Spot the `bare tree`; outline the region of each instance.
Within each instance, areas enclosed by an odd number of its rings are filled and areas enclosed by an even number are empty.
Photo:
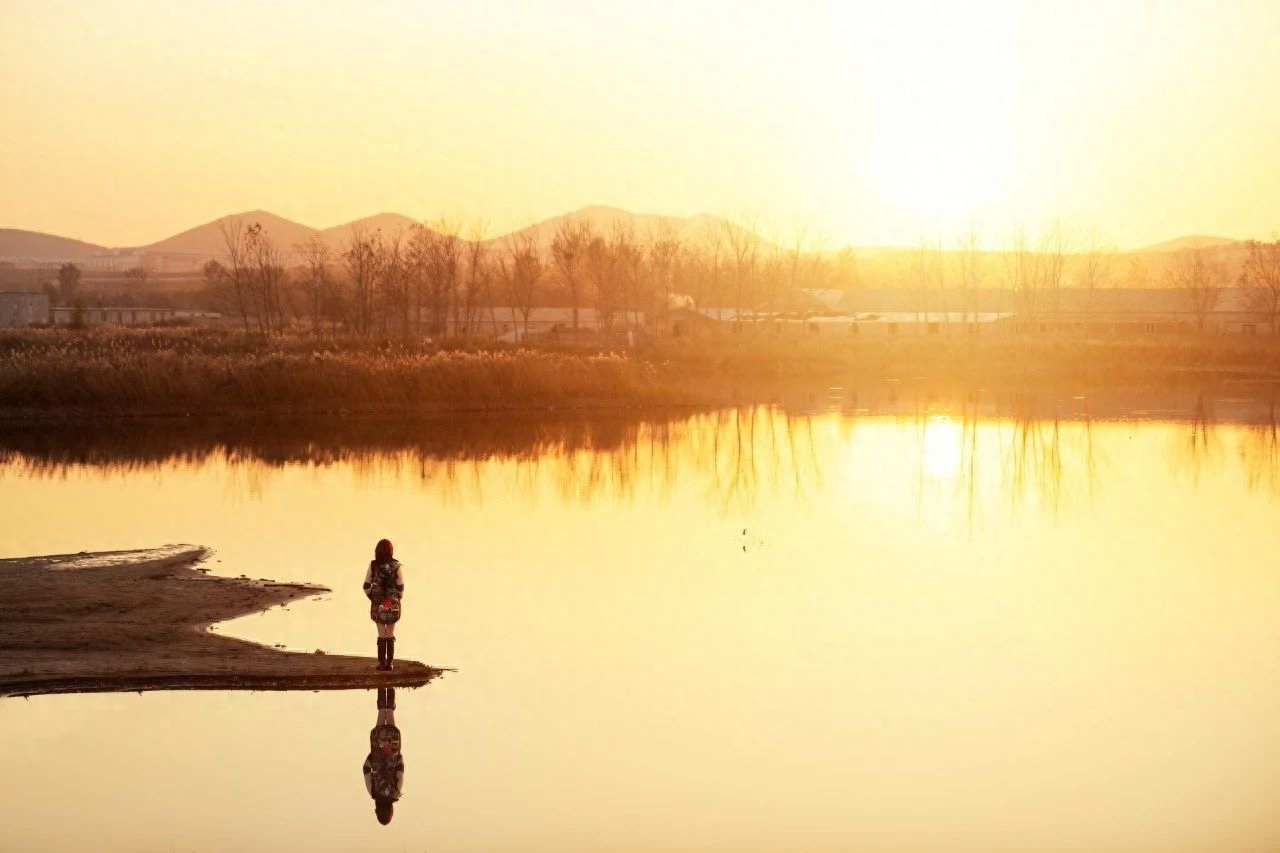
[[[405,252],[407,299],[411,305],[412,324],[416,334],[421,334],[424,311],[430,305],[431,280],[435,254],[436,232],[419,224],[410,227],[407,245]]]
[[[438,242],[437,265],[439,280],[439,299],[442,317],[442,331],[448,332],[448,318],[452,317],[454,330],[462,328],[464,324],[463,317],[465,313],[461,304],[461,292],[463,288],[464,260],[466,249],[461,233],[463,224],[459,218],[440,217],[433,225],[441,237]]]
[[[745,301],[752,301],[760,246],[760,239],[756,231],[758,217],[754,214],[744,212],[737,223],[722,217],[720,224],[731,268],[735,302],[735,324],[739,323]]]
[[[669,316],[674,296],[675,284],[682,253],[683,245],[678,231],[673,223],[667,221],[652,229],[648,234],[646,255],[654,290],[660,299],[661,323],[663,329],[669,330]],[[653,321],[652,312],[649,320]]]
[[[376,292],[381,322],[381,330],[384,335],[390,332],[393,324],[398,325],[401,334],[407,338],[413,329],[410,318],[409,277],[404,250],[403,232],[397,231],[383,237],[379,242],[376,257]]]
[[[460,233],[460,223],[442,217],[429,227],[414,226],[411,230],[406,257],[406,269],[408,284],[407,298],[413,305],[414,326],[420,325],[424,309],[428,318],[428,330],[433,334],[445,335],[449,333],[451,319],[455,330],[461,326],[459,300],[464,249]]]
[[[1061,295],[1065,258],[1069,242],[1066,230],[1061,222],[1055,221],[1041,232],[1037,262],[1040,278],[1040,289],[1048,303],[1048,310],[1055,314],[1061,310]]]
[[[629,328],[643,299],[643,294],[647,286],[644,254],[633,228],[629,222],[615,221],[612,230],[611,242],[617,265],[616,269],[620,277],[619,288],[621,294],[623,325]]]
[[[202,267],[202,277],[206,287],[210,291],[214,291],[225,281],[227,274],[227,270],[220,262],[215,259],[209,259]]]
[[[313,234],[306,241],[294,247],[303,260],[303,289],[307,296],[307,310],[311,320],[313,334],[319,338],[321,331],[321,323],[326,309],[330,302],[333,280],[330,268],[332,260],[330,247],[318,236]]]
[[[352,229],[343,257],[352,291],[354,315],[353,319],[354,331],[359,335],[366,335],[372,330],[373,314],[373,296],[377,275],[378,258],[380,253],[380,238],[376,235],[371,235],[362,228],[358,227]]]
[[[1146,265],[1141,258],[1135,255],[1130,258],[1126,267],[1124,280],[1126,288],[1143,289],[1148,286],[1150,278]]]
[[[986,277],[986,254],[983,250],[981,234],[976,224],[971,223],[967,234],[962,237],[957,248],[956,257],[956,273],[955,278],[960,300],[960,307],[964,322],[968,323],[976,321],[976,306],[977,292],[983,287]]]
[[[723,306],[722,281],[722,267],[724,256],[724,245],[723,232],[718,220],[710,220],[702,236],[702,250],[699,254],[696,263],[701,284],[699,296],[704,306],[714,306],[717,310],[717,319],[724,319],[720,310]]]
[[[132,289],[138,288],[145,284],[148,277],[148,272],[145,267],[139,266],[134,266],[125,271],[126,284]]]
[[[1091,319],[1097,290],[1109,286],[1112,277],[1115,257],[1114,249],[1108,246],[1095,231],[1087,235],[1080,259],[1078,286],[1085,292],[1085,310],[1086,322]]]
[[[611,327],[614,317],[623,301],[623,275],[617,239],[620,233],[612,233],[606,236],[596,235],[591,237],[586,248],[584,269],[593,290],[598,328],[606,332]]]
[[[594,233],[589,223],[568,218],[561,221],[556,227],[551,244],[551,261],[556,283],[570,302],[572,326],[575,330],[579,328],[579,310],[582,300],[585,283],[584,270],[587,246]]]
[[[921,315],[929,311],[929,295],[932,281],[935,277],[939,258],[935,256],[935,248],[922,233],[912,251],[913,273],[911,277],[911,289],[917,327],[921,321]]]
[[[1035,251],[1031,246],[1024,229],[1019,228],[1015,230],[1006,249],[1001,255],[1002,276],[1006,287],[1013,292],[1017,309],[1027,324],[1032,325],[1038,320],[1040,311],[1040,290],[1042,279],[1039,269],[1039,260]]]
[[[1205,248],[1180,250],[1173,257],[1167,274],[1169,286],[1175,289],[1184,308],[1194,316],[1199,333],[1205,332],[1208,315],[1213,311],[1226,282],[1226,269],[1213,251]]]
[[[460,224],[459,220],[443,217],[433,222],[431,226],[435,233],[430,269],[430,292],[431,326],[433,333],[447,334],[451,316],[456,329],[458,323],[457,303],[461,282],[463,249],[460,235]]]
[[[758,283],[766,313],[773,315],[777,313],[779,298],[784,306],[792,307],[795,292],[788,285],[788,270],[790,265],[787,251],[781,244],[779,235],[774,231],[770,236],[762,252],[763,258],[759,265]]]
[[[1245,289],[1247,302],[1251,310],[1265,316],[1273,334],[1280,334],[1280,238],[1269,243],[1249,240],[1246,245],[1247,254],[1240,275],[1240,285]]]
[[[63,263],[59,268],[57,276],[58,280],[58,293],[63,303],[68,305],[72,303],[79,288],[81,280],[81,269],[73,263]]]
[[[255,222],[245,230],[246,253],[250,267],[249,276],[249,292],[260,330],[266,336],[282,331],[284,322],[281,292],[285,271],[279,249],[260,224]]]
[[[803,266],[805,247],[808,237],[808,224],[803,224],[796,227],[786,248],[783,260],[786,293],[785,300],[788,304],[794,302],[796,292],[799,288],[804,270]]]
[[[464,247],[464,271],[459,302],[463,319],[463,335],[469,335],[478,330],[478,318],[483,305],[489,306],[491,320],[493,320],[492,297],[493,270],[484,244],[485,222],[477,220],[469,229]]]
[[[240,316],[246,333],[250,331],[249,320],[249,247],[244,224],[237,218],[225,218],[218,223],[226,252],[228,264],[225,270],[227,280],[230,286],[230,299],[236,311]]]
[[[505,256],[499,264],[499,271],[513,304],[521,312],[523,323],[523,337],[527,339],[529,319],[544,275],[544,268],[541,250],[536,232],[531,229],[525,231],[512,233],[504,239]]]

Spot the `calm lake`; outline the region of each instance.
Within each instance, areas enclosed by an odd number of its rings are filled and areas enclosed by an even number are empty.
[[[387,535],[404,563],[408,589],[397,654],[458,670],[420,690],[398,690],[406,785],[390,827],[378,825],[360,773],[376,714],[374,692],[121,694],[0,700],[0,849],[574,851],[1121,851],[1276,850],[1280,842],[1280,444],[1271,397],[1228,393],[1134,398],[863,395],[833,388],[803,406],[625,416],[559,413],[412,420],[138,422],[79,429],[29,424],[0,430],[0,557],[192,543],[213,547],[215,573],[325,583],[333,594],[217,626],[216,630],[294,649],[374,654],[361,580],[375,540]]]

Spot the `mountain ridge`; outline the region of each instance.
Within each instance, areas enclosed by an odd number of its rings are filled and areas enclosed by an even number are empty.
[[[355,229],[401,234],[420,222],[403,214],[387,211],[319,229],[308,225],[259,209],[222,216],[145,245],[110,247],[55,234],[19,228],[0,228],[0,258],[52,261],[86,259],[98,255],[131,252],[220,256],[225,250],[219,225],[235,218],[246,224],[258,221],[284,251],[317,236],[334,252],[340,251]],[[615,221],[623,222],[639,234],[670,230],[687,242],[699,242],[720,228],[751,230],[726,218],[704,213],[687,216],[634,212],[604,204],[595,204],[539,220],[525,226],[481,240],[485,245],[500,246],[515,236],[531,234],[547,245],[562,223],[572,220],[590,223],[599,232],[607,232]],[[1242,241],[1227,237],[1204,235],[1187,235],[1119,253],[1124,254],[1159,254],[1200,247],[1228,248],[1239,245]],[[894,247],[880,246],[858,246],[857,251],[888,251]],[[766,246],[770,242],[757,232]]]

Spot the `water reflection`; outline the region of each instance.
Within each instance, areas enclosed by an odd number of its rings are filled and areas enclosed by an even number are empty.
[[[1194,409],[1183,424],[1173,448],[1171,458],[1174,470],[1188,480],[1193,486],[1198,485],[1205,476],[1220,466],[1223,454],[1223,442],[1213,411],[1212,403],[1201,396],[1196,401]]]
[[[857,413],[806,413],[775,406],[744,406],[691,413],[653,413],[472,415],[419,419],[321,418],[286,420],[144,421],[82,429],[51,427],[0,430],[0,476],[62,477],[77,469],[122,474],[136,471],[222,466],[229,488],[253,496],[268,486],[274,473],[291,466],[317,469],[341,465],[366,481],[415,484],[454,505],[482,504],[499,489],[501,498],[583,505],[668,498],[689,482],[707,506],[729,516],[748,516],[762,498],[786,499],[799,509],[830,488],[830,479],[843,469],[862,487],[875,490],[890,476],[911,484],[918,519],[942,512],[958,516],[971,532],[996,509],[1016,513],[1029,507],[1054,514],[1090,502],[1107,483],[1107,457],[1123,424],[1151,421],[1172,424],[1177,436],[1167,452],[1167,465],[1193,486],[1222,469],[1232,446],[1250,488],[1280,496],[1280,445],[1274,404],[1261,400],[1222,400],[1203,395],[1143,400],[1145,407],[1125,410],[1119,400],[969,393],[953,397],[892,393],[876,404],[853,392]],[[1107,424],[1108,441],[1098,441],[1098,425]]]
[[[415,850],[794,849],[797,832],[829,850],[1018,850],[1074,831],[1074,848],[1164,850],[1192,837],[1205,849],[1275,849],[1274,793],[1280,785],[1279,599],[1274,568],[1277,434],[1270,408],[1209,395],[1198,418],[1195,398],[1128,408],[1089,398],[918,397],[893,406],[858,395],[858,412],[751,407],[665,415],[483,417],[275,429],[143,424],[121,438],[0,435],[0,515],[11,519],[3,545],[12,555],[120,547],[172,538],[215,546],[219,571],[327,584],[333,595],[224,627],[228,633],[299,649],[366,650],[365,602],[344,556],[391,530],[429,592],[401,626],[406,644],[466,673],[432,688],[431,702],[376,708],[375,728],[405,726],[444,773],[417,774],[411,803],[383,827],[368,812],[404,792],[394,764],[384,774],[380,741],[330,748],[370,731],[364,692],[60,697],[0,704],[0,763],[20,769],[5,787],[5,845],[17,849],[85,849],[111,837],[124,849],[277,849],[347,850],[383,844]],[[279,737],[262,719],[307,720],[290,761],[255,772]],[[370,759],[366,797],[354,789],[356,749]],[[65,821],[47,791],[77,805],[77,821]],[[1190,447],[1202,462],[1195,483],[1178,455]],[[306,822],[280,822],[305,808]]]
[[[1246,428],[1239,443],[1238,453],[1244,471],[1246,483],[1250,490],[1261,490],[1273,495],[1280,495],[1280,434],[1276,409],[1273,403],[1270,412],[1270,418],[1265,422],[1251,425]]]
[[[391,822],[394,812],[394,805],[402,797],[405,767],[402,750],[401,733],[395,722],[396,696],[395,687],[377,689],[377,718],[369,736],[370,750],[362,769],[366,791],[374,801],[376,819],[385,826]]]

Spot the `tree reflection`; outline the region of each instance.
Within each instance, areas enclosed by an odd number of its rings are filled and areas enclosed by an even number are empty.
[[[967,531],[972,535],[984,515],[984,505],[992,495],[1001,495],[1013,512],[1030,503],[1056,514],[1077,499],[1091,499],[1099,481],[1101,455],[1095,440],[1093,419],[1086,413],[1076,413],[1070,420],[1053,411],[1043,411],[1039,400],[1030,396],[1016,399],[1010,413],[999,406],[980,408],[978,395],[973,395],[958,407],[957,458],[955,465],[955,494],[960,503]],[[919,453],[921,470],[928,464],[926,452]]]
[[[1280,496],[1280,428],[1277,424],[1277,411],[1273,402],[1269,409],[1269,417],[1267,422],[1247,427],[1241,434],[1239,445],[1239,454],[1247,486],[1251,490],[1264,490],[1273,496]]]
[[[1113,420],[1122,409],[1117,399],[1099,401],[1028,394],[999,397],[972,392],[947,400],[932,394],[909,394],[895,387],[887,398],[873,402],[858,396],[859,414],[810,413],[773,405],[751,405],[692,412],[557,412],[458,415],[411,419],[347,418],[138,420],[85,427],[0,427],[0,474],[58,478],[80,468],[111,472],[212,467],[238,492],[260,493],[284,467],[319,469],[341,465],[359,480],[408,484],[430,492],[446,503],[482,503],[491,495],[574,504],[669,499],[682,489],[723,514],[750,515],[762,500],[783,500],[802,507],[826,491],[832,469],[844,469],[854,444],[877,445],[866,468],[854,474],[856,489],[874,492],[900,477],[914,493],[916,523],[926,520],[926,496],[949,502],[941,511],[958,517],[972,534],[991,507],[1007,505],[1014,513],[1027,504],[1055,513],[1093,496],[1103,481],[1105,458],[1096,441],[1097,412]],[[1184,410],[1188,414],[1173,421],[1172,465],[1195,482],[1222,462],[1224,438],[1205,395],[1186,407],[1183,399],[1155,402],[1154,411]],[[1231,428],[1248,486],[1280,495],[1280,437],[1273,405],[1259,424]]]
[[[456,416],[431,419],[317,418],[290,420],[138,421],[103,425],[99,428],[0,431],[0,465],[27,475],[57,477],[79,467],[122,473],[171,467],[194,468],[219,466],[237,490],[258,494],[274,472],[288,466],[327,467],[344,464],[360,479],[403,481],[409,478],[447,501],[483,501],[487,491],[499,487],[532,502],[547,494],[565,503],[632,500],[641,492],[667,498],[680,482],[693,481],[710,504],[726,512],[749,511],[762,491],[783,494],[803,503],[822,482],[812,418],[770,406],[747,406],[690,414],[542,414],[535,416]]]
[[[1215,423],[1211,406],[1207,403],[1202,393],[1197,398],[1190,416],[1182,427],[1173,448],[1172,458],[1174,469],[1188,478],[1194,486],[1198,486],[1206,473],[1219,466],[1222,458],[1222,441]]]

